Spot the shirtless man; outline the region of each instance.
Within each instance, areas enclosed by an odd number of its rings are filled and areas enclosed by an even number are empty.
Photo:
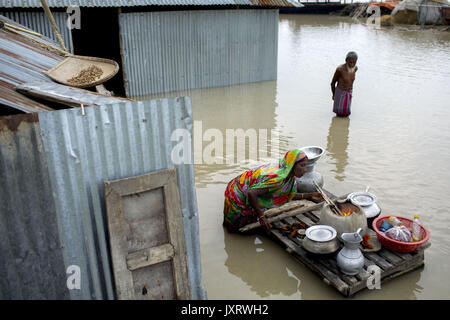
[[[354,52],[349,52],[346,57],[346,63],[338,67],[335,72],[331,83],[332,97],[334,101],[333,108],[333,112],[335,112],[337,116],[346,116],[350,115],[351,111],[351,106],[352,92],[353,85],[355,78],[355,74],[358,69],[356,65],[357,59],[357,54]]]

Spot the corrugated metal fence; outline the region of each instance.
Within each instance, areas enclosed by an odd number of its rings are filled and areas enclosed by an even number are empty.
[[[177,142],[170,139],[174,129],[187,129],[192,135],[192,118],[189,98],[177,98],[125,103],[96,107],[88,107],[83,117],[79,108],[39,113],[40,134],[35,134],[37,140],[42,139],[43,154],[30,147],[22,148],[16,152],[10,147],[11,141],[16,141],[18,133],[6,138],[1,128],[0,153],[10,159],[9,164],[22,161],[28,153],[33,153],[28,161],[39,163],[45,161],[48,168],[48,175],[43,177],[50,186],[46,193],[38,194],[39,176],[28,189],[40,202],[52,202],[52,206],[33,206],[31,212],[25,210],[19,211],[14,208],[28,202],[28,195],[18,188],[12,190],[6,199],[0,197],[2,207],[11,207],[12,209],[0,212],[0,221],[11,220],[13,216],[21,216],[27,213],[45,221],[48,210],[56,212],[57,225],[41,223],[42,232],[59,236],[60,245],[57,250],[64,262],[64,271],[72,264],[81,268],[81,288],[69,291],[70,299],[111,299],[115,298],[109,247],[104,196],[103,181],[119,179],[142,174],[161,169],[176,167],[183,214],[192,299],[204,299],[206,295],[201,285],[200,254],[198,232],[198,217],[195,191],[193,166],[188,164],[174,165],[171,159],[171,150]],[[16,224],[11,222],[8,229],[1,225],[9,240],[0,242],[1,254],[10,252],[10,248],[23,242],[26,232],[34,230],[33,224]],[[55,282],[50,276],[45,279],[58,287],[59,292],[45,292],[41,297],[61,299],[67,297],[66,274],[61,275],[61,266],[46,265],[46,271],[58,276]],[[27,161],[9,176],[2,173],[0,182],[3,187],[18,183],[27,184],[29,177],[18,172],[28,165]],[[32,288],[21,288],[22,284],[10,278],[0,280],[0,298],[18,298],[22,297],[11,293],[11,288],[15,286],[27,292]],[[21,253],[28,264],[42,263],[43,257]],[[34,248],[38,252],[56,247],[52,241],[48,246],[43,242],[44,249]],[[9,253],[9,263],[21,255]],[[5,173],[9,167],[0,162]],[[32,268],[30,276],[39,277]],[[19,132],[24,130],[20,125]]]
[[[278,10],[215,10],[205,11],[194,11],[121,13],[119,18],[126,92],[128,97],[136,97],[166,92],[231,85],[270,80],[276,80],[277,72]]]

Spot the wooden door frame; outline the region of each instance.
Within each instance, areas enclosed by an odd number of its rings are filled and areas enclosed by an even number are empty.
[[[112,261],[117,295],[119,299],[131,300],[135,299],[132,271],[149,265],[172,260],[173,264],[173,273],[176,298],[185,300],[191,298],[187,268],[186,249],[183,226],[182,212],[175,168],[170,168],[134,177],[104,182],[108,224]],[[169,243],[131,253],[128,252],[128,248],[125,229],[126,225],[122,203],[122,197],[153,190],[162,187],[163,189]]]

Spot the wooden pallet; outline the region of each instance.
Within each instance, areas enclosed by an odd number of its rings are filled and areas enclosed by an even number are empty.
[[[336,289],[342,294],[347,297],[351,296],[367,288],[367,280],[372,274],[368,272],[368,267],[372,265],[378,266],[381,270],[381,283],[382,283],[418,268],[424,265],[424,251],[430,244],[423,245],[418,249],[410,253],[399,253],[383,248],[378,252],[364,253],[365,261],[365,266],[357,276],[349,276],[342,273],[338,268],[336,258],[339,250],[332,254],[328,255],[320,255],[312,254],[303,249],[301,243],[302,240],[297,237],[292,237],[289,232],[284,231],[279,228],[283,225],[290,225],[295,222],[299,221],[303,223],[308,227],[319,223],[320,215],[320,211],[310,211],[296,216],[283,219],[272,223],[273,228],[271,233],[285,249],[295,257],[295,258],[321,277],[323,281]]]

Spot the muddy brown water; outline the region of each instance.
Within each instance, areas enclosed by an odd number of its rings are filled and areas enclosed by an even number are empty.
[[[201,121],[202,133],[210,129],[212,134],[219,132],[226,137],[226,129],[251,128],[260,133],[260,129],[272,130],[279,135],[279,146],[274,148],[281,154],[290,148],[314,145],[323,147],[326,151],[314,168],[323,175],[326,189],[338,195],[355,191],[364,191],[367,185],[376,196],[383,215],[393,214],[408,217],[419,214],[422,222],[431,232],[431,247],[426,250],[424,267],[383,284],[380,290],[366,290],[356,295],[353,299],[450,299],[450,278],[448,274],[450,259],[450,211],[449,183],[450,179],[450,32],[437,30],[372,29],[350,18],[321,15],[281,15],[279,21],[278,66],[278,79],[273,81],[160,95],[154,97],[186,95],[191,97],[195,121]],[[224,161],[235,152],[216,155],[217,164],[197,163],[195,167],[197,196],[199,212],[202,270],[202,281],[209,299],[343,299],[337,291],[328,286],[311,271],[299,263],[278,244],[263,234],[243,235],[228,234],[222,227],[223,194],[228,181],[247,169],[263,163],[277,161],[280,156],[265,155],[260,147],[247,145],[240,148],[260,151],[258,158],[229,164]],[[332,112],[330,82],[334,71],[351,49],[359,54],[351,117],[337,119]],[[204,147],[195,154],[201,157]],[[211,142],[203,141],[203,147]]]

